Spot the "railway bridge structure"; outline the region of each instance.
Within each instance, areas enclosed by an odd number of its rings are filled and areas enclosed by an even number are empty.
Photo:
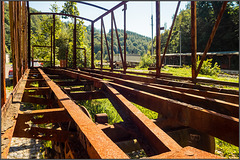
[[[191,52],[192,77],[179,77],[160,72],[180,3],[178,3],[166,46],[163,54],[160,53],[160,2],[156,1],[156,73],[140,73],[127,70],[126,47],[126,19],[127,1],[120,2],[112,8],[108,9],[85,2],[80,3],[104,10],[106,12],[94,20],[82,17],[57,13],[29,13],[29,1],[9,1],[12,55],[13,59],[13,91],[6,101],[5,76],[1,73],[1,158],[7,158],[12,137],[21,137],[52,141],[53,148],[56,154],[54,158],[90,158],[113,159],[117,158],[126,159],[130,158],[127,153],[136,150],[143,149],[147,158],[159,159],[164,158],[184,159],[223,158],[214,154],[215,148],[213,136],[239,147],[239,91],[231,89],[224,89],[220,86],[240,87],[238,83],[204,79],[197,78],[202,63],[206,56],[227,4],[226,0],[223,3],[200,63],[197,68],[196,63],[197,40],[196,19],[196,1],[191,2]],[[111,24],[112,30],[111,49],[113,44],[113,27],[118,35],[114,11],[119,8],[123,8],[124,20],[124,46],[119,45],[123,70],[113,70],[113,49],[109,54],[111,69],[102,69],[102,55],[100,68],[94,67],[94,23],[101,20],[101,35],[105,34],[103,17],[111,14]],[[45,14],[53,16],[53,30],[52,34],[53,42],[51,46],[51,67],[34,67],[31,41],[31,16]],[[55,18],[58,14],[74,18],[73,51],[73,67],[55,67]],[[76,22],[78,18],[91,22],[91,67],[86,67],[78,68],[76,62]],[[77,102],[84,100],[108,98],[124,121],[110,125],[105,114],[97,114],[94,121],[86,108]],[[1,2],[1,51],[2,62],[1,69],[4,74],[5,41],[4,18],[4,3]],[[158,118],[154,120],[148,118],[133,104],[137,104],[158,113]],[[23,111],[19,109],[26,104],[37,104],[45,106],[45,109]],[[39,124],[52,124],[44,128]],[[101,47],[103,44],[103,35],[101,41]]]

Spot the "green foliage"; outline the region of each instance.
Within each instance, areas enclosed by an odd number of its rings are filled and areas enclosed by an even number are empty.
[[[235,158],[239,159],[239,147],[233,145],[221,140],[217,138],[215,138],[216,150],[215,154],[217,154],[217,155],[232,159],[234,158],[235,160]]]
[[[60,13],[68,14],[73,15],[74,15],[78,16],[79,14],[79,12],[77,8],[77,3],[75,2],[70,1],[66,1],[62,7],[63,7],[63,9]],[[62,16],[63,18],[67,18],[67,16]]]
[[[142,68],[146,68],[154,64],[155,64],[155,58],[154,58],[148,53],[149,54],[144,54],[141,58],[141,60],[139,64],[139,67]]]
[[[212,59],[207,59],[205,60],[204,60],[201,68],[199,72],[200,73],[204,75],[218,75],[220,72],[220,66],[217,65],[217,62],[215,62],[214,66],[212,63]],[[198,55],[197,60],[197,66],[198,66],[201,60],[200,59]]]

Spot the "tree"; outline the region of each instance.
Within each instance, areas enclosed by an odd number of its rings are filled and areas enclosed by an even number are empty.
[[[60,13],[68,14],[73,15],[74,15],[78,16],[79,14],[79,12],[77,8],[77,3],[76,2],[68,1],[66,2],[65,2],[63,6],[62,5],[63,9]],[[67,18],[69,17],[66,16],[61,16],[66,19]]]

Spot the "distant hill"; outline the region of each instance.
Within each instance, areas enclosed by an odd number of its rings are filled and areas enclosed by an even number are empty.
[[[142,55],[146,53],[147,53],[149,43],[151,42],[151,38],[144,36],[134,32],[128,31],[125,32],[127,33],[126,48],[127,54],[135,54]],[[94,47],[94,52],[97,54],[100,50],[101,52],[101,34],[100,30],[95,28],[94,31],[95,29],[94,38],[95,36],[94,42],[95,46]],[[121,46],[122,48],[122,52],[124,49],[124,30],[120,29],[118,29],[118,33]],[[114,54],[118,54],[120,53],[116,36],[116,33],[114,29],[114,46],[113,48]],[[87,26],[87,32],[85,35],[86,38],[89,44],[91,43],[91,26]],[[107,32],[107,37],[109,49],[110,54],[111,52],[111,30],[109,30],[108,34]],[[106,42],[104,36],[103,34],[103,36],[104,55],[104,57],[107,56],[107,51]]]

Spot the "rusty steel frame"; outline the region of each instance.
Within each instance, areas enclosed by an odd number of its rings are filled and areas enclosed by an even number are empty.
[[[112,143],[110,139],[89,119],[79,107],[79,106],[74,103],[51,79],[49,79],[47,75],[40,69],[38,69],[42,76],[46,81],[47,85],[50,87],[58,101],[58,105],[65,108],[69,114],[78,126],[80,129],[80,136],[81,134],[80,140],[89,154],[90,158],[128,158],[128,156],[118,148],[116,144]],[[94,133],[98,133],[97,135]]]
[[[115,82],[107,82],[115,88],[119,90],[121,94],[125,96],[135,103],[136,103],[154,111],[166,115],[171,115],[171,120],[182,125],[191,127],[193,128],[217,137],[226,141],[233,144],[238,146],[238,139],[239,141],[238,132],[238,126],[239,122],[238,118],[236,118],[222,114],[206,109],[201,108],[199,107],[184,103],[179,103],[178,101],[150,93],[145,91],[141,91],[135,88],[131,87],[127,87],[123,85],[118,84]],[[79,77],[94,81],[94,86],[98,88],[102,86],[102,80],[96,77],[96,75],[89,73],[88,75],[80,72],[81,71],[73,71],[60,69],[59,74],[63,74],[74,77]],[[162,104],[162,107],[156,108],[154,104]],[[197,117],[203,117],[205,118],[195,119]],[[212,121],[212,125],[205,125],[210,123]],[[226,125],[230,123],[232,125]],[[56,74],[57,70],[54,71]]]
[[[108,98],[112,103],[124,121],[124,123],[134,125],[133,130],[137,134],[137,138],[149,157],[150,158],[189,158],[190,155],[196,158],[220,158],[212,154],[190,147],[183,148],[170,137],[151,120],[150,120],[134,106],[131,102],[135,103],[154,111],[163,116],[164,122],[158,122],[159,126],[164,127],[169,127],[179,126],[190,127],[200,131],[219,138],[225,141],[238,146],[239,137],[238,134],[239,116],[238,91],[196,85],[196,83],[208,83],[226,85],[238,87],[237,83],[226,82],[211,80],[202,80],[197,78],[201,65],[196,69],[197,32],[196,27],[196,2],[191,2],[191,28],[192,50],[192,78],[178,77],[161,73],[160,34],[160,2],[156,2],[156,30],[157,36],[156,57],[157,61],[156,66],[156,74],[152,74],[142,73],[142,75],[152,76],[156,76],[156,78],[134,76],[125,74],[138,74],[135,72],[127,72],[126,57],[126,2],[120,3],[103,14],[94,20],[76,16],[58,13],[29,13],[29,2],[27,2],[28,18],[28,67],[30,67],[30,59],[31,43],[30,34],[31,22],[30,24],[31,15],[48,14],[53,14],[53,41],[54,69],[49,68],[33,70],[26,69],[24,75],[24,58],[22,46],[23,42],[19,41],[12,46],[15,70],[15,74],[16,85],[12,94],[5,104],[2,108],[2,117],[6,118],[6,114],[9,108],[16,106],[16,109],[14,113],[13,126],[5,130],[1,137],[6,138],[10,140],[2,153],[2,157],[6,157],[9,150],[12,136],[20,137],[24,137],[63,142],[69,147],[70,151],[64,150],[66,157],[75,158],[71,150],[69,139],[77,136],[75,132],[60,130],[48,129],[33,127],[28,131],[22,131],[28,127],[25,122],[32,120],[34,124],[65,122],[75,122],[78,128],[78,139],[91,158],[129,158],[111,139],[106,133],[89,118],[86,114],[73,100],[87,100],[104,98]],[[55,15],[64,15],[74,17],[75,53],[74,69],[70,69],[55,67]],[[85,52],[85,68],[76,69],[76,22],[76,18],[78,18],[92,22],[91,29],[91,69],[86,69],[86,49]],[[9,2],[10,10],[10,25],[13,32],[11,39],[12,42],[23,39],[21,28],[24,20],[20,18],[24,14],[25,3],[17,2]],[[107,47],[108,47],[103,19],[107,14],[111,14],[111,57],[108,51],[111,67],[110,72],[104,72],[102,68],[102,29],[104,29],[105,38]],[[101,19],[101,66],[100,70],[94,68],[94,23]],[[123,74],[119,73],[113,73],[113,26],[114,24],[123,65]],[[119,40],[116,23],[113,12],[124,4],[124,57],[123,55]],[[28,112],[18,112],[21,102],[35,103],[49,106],[51,109],[47,109]],[[223,2],[223,4],[205,49],[201,62],[204,60],[227,4],[227,2]],[[58,85],[63,86],[73,86],[78,84],[91,85],[91,91],[85,91],[78,93],[74,93],[70,91],[82,91],[82,87],[61,89]],[[45,71],[56,73],[60,81],[53,82],[46,74]],[[38,82],[40,87],[32,87],[31,82]],[[75,81],[64,81],[64,76],[70,77]],[[192,82],[181,82],[173,81],[174,79],[179,80],[192,80]],[[37,119],[32,119],[38,115],[43,115],[43,118]],[[40,95],[45,95],[44,98],[36,97]],[[175,11],[177,12],[179,7],[180,1]],[[103,81],[104,77],[111,81]],[[41,137],[40,132],[46,135]],[[176,13],[172,26],[173,27],[176,16]],[[99,6],[91,5],[93,6],[102,9]],[[92,90],[93,87],[98,90]],[[164,59],[165,50],[163,56]]]
[[[1,108],[2,108],[6,101],[6,89],[5,85],[6,87],[5,74],[5,61],[6,63],[5,56],[6,58],[5,53],[5,25],[4,20],[5,22],[4,13],[4,3],[2,0],[1,5],[1,80],[0,78],[1,82]]]

